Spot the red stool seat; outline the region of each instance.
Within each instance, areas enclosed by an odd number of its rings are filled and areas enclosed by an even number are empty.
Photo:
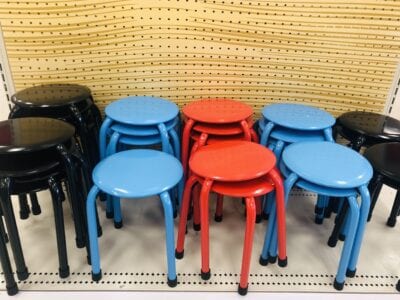
[[[260,196],[274,190],[276,194],[276,199],[279,257],[281,261],[286,261],[286,244],[284,198],[283,184],[279,171],[275,168],[276,158],[270,150],[258,144],[245,141],[240,142],[222,142],[211,145],[204,146],[194,153],[189,162],[191,174],[186,183],[182,202],[176,253],[176,258],[182,258],[184,251],[184,243],[191,191],[194,185],[198,183],[202,186],[200,194],[200,203],[194,203],[194,208],[200,207],[201,229],[201,254],[202,258],[201,275],[204,280],[210,279],[209,254],[209,224],[208,217],[209,195],[211,191],[236,197],[245,197],[246,209],[246,228],[239,288],[239,293],[243,295],[247,293],[249,271],[256,215],[255,197]]]

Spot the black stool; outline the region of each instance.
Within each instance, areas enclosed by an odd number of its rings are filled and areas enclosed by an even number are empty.
[[[59,277],[65,277],[69,275],[62,208],[62,199],[59,187],[62,180],[68,187],[75,226],[77,247],[87,246],[85,203],[86,192],[89,185],[89,176],[85,166],[85,162],[76,148],[73,126],[59,120],[44,118],[21,118],[0,122],[0,205],[8,232],[8,238],[10,242],[16,264],[16,272],[19,280],[25,280],[29,275],[23,254],[10,196],[12,194],[24,194],[50,188],[55,218],[55,224],[59,262]],[[5,278],[8,293],[12,295],[18,291],[13,275],[9,258],[5,244],[6,238],[4,227],[0,226],[0,254],[0,258]]]

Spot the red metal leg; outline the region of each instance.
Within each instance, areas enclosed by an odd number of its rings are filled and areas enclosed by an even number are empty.
[[[251,141],[251,134],[249,126],[246,120],[242,120],[240,123],[242,127],[244,135],[246,141]]]
[[[187,181],[184,189],[179,223],[177,243],[176,252],[176,258],[182,258],[183,256],[184,248],[184,244],[186,229],[188,212],[190,203],[190,199],[191,191],[193,186],[197,181],[197,176],[193,175],[187,180]]]
[[[256,143],[259,143],[259,139],[257,134],[253,128],[250,128],[251,140],[252,141]]]
[[[252,250],[254,233],[256,213],[255,201],[253,197],[248,197],[245,199],[246,203],[246,215],[247,213],[246,222],[246,227],[244,243],[243,247],[243,251],[241,271],[240,281],[238,290],[239,294],[244,295],[247,293],[248,284],[248,280]]]
[[[281,266],[286,266],[287,262],[286,245],[286,231],[285,212],[284,195],[284,191],[282,179],[279,171],[274,167],[268,174],[269,177],[273,182],[275,186],[276,200],[277,221],[278,239],[278,257],[279,259],[278,264]]]
[[[192,128],[195,122],[194,120],[190,119],[189,118],[185,124],[184,129],[182,135],[182,143],[181,160],[183,168],[184,173],[185,177],[187,174],[188,156],[189,152],[190,134]]]
[[[201,275],[202,279],[207,280],[210,278],[211,274],[210,275],[209,258],[209,221],[208,219],[209,215],[208,211],[209,207],[209,195],[213,181],[207,178],[203,183],[200,196],[200,210],[202,230],[201,231],[201,256],[202,260],[201,267]]]
[[[222,221],[223,209],[223,195],[221,194],[217,194],[216,211],[215,216],[214,218],[216,222],[220,222]]]

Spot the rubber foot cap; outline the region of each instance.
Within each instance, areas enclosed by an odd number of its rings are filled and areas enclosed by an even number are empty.
[[[277,256],[269,256],[268,261],[268,262],[272,264],[276,263],[277,259]]]
[[[333,247],[332,248],[336,246],[337,244],[337,239],[331,236],[330,237],[327,243],[329,247]]]
[[[211,275],[210,270],[207,272],[205,272],[201,271],[201,277],[203,280],[207,280],[210,279]]]
[[[355,277],[356,272],[356,268],[355,270],[351,270],[347,269],[346,273],[346,277],[352,278]]]
[[[264,220],[268,220],[269,218],[269,213],[262,212],[264,213],[262,213],[262,217]]]
[[[343,234],[339,234],[338,240],[339,239],[341,241],[345,241],[346,236]]]
[[[201,224],[193,224],[193,229],[196,231],[200,231],[201,229]]]
[[[343,290],[344,284],[344,282],[342,283],[337,282],[335,278],[334,284],[333,285],[336,290]]]
[[[81,239],[77,239],[75,240],[76,242],[76,246],[77,248],[81,248],[85,247],[85,241]]]
[[[395,227],[396,223],[396,219],[388,219],[386,225],[389,227]]]
[[[184,256],[184,250],[183,250],[180,252],[176,250],[175,251],[175,258],[178,259],[182,259]]]
[[[39,215],[41,214],[41,210],[40,206],[35,207],[37,206],[31,208],[31,210],[33,215]]]
[[[123,227],[123,223],[122,220],[118,222],[115,222],[114,220],[114,227],[117,229],[119,229]]]
[[[219,216],[215,215],[214,217],[214,221],[217,222],[222,222],[223,216],[221,215]]]
[[[269,258],[264,258],[261,256],[260,255],[259,261],[260,265],[265,266],[267,266],[269,262],[268,259]]]
[[[278,258],[278,266],[281,267],[286,267],[288,263],[287,258],[287,257],[284,259],[282,259]]]
[[[257,224],[261,222],[262,220],[262,216],[260,215],[256,215],[256,218],[255,223],[257,223]]]
[[[109,219],[113,219],[114,217],[114,213],[112,212],[106,212],[106,218]]]
[[[70,274],[70,270],[68,265],[67,267],[63,269],[59,268],[59,277],[62,278],[67,278]]]
[[[25,220],[29,218],[30,211],[20,211],[20,218],[21,220]]]
[[[239,284],[238,289],[238,294],[242,296],[245,296],[247,294],[248,290],[248,286],[247,286],[244,288],[242,288]]]
[[[323,218],[317,217],[315,217],[315,223],[319,225],[322,224],[323,224]]]
[[[177,278],[176,278],[172,280],[168,278],[167,282],[168,286],[172,288],[177,286]]]
[[[27,268],[25,268],[25,270],[21,272],[16,271],[18,272],[16,272],[17,274],[17,278],[21,281],[25,280],[29,277],[29,273]]]
[[[399,279],[396,285],[397,292],[398,290],[400,293],[400,281]]]
[[[92,280],[98,282],[100,279],[101,281],[102,276],[102,272],[101,269],[99,273],[93,273],[92,271]]]
[[[10,296],[16,295],[17,294],[19,290],[18,291],[18,287],[16,283],[14,283],[14,285],[10,287],[6,287],[7,291],[7,294]]]

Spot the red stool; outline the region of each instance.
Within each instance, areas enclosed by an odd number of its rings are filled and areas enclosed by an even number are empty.
[[[221,195],[227,195],[235,197],[245,198],[247,218],[240,281],[238,291],[241,295],[247,294],[249,272],[256,214],[255,198],[275,190],[276,194],[276,201],[278,236],[279,258],[286,263],[286,243],[284,197],[284,193],[282,181],[279,171],[275,168],[276,159],[272,152],[259,144],[248,142],[223,142],[203,147],[193,154],[189,163],[191,174],[186,183],[183,196],[180,218],[176,254],[176,258],[181,259],[184,253],[184,243],[191,190],[195,183],[200,183],[202,187],[200,195],[201,238],[201,254],[202,258],[201,269],[201,277],[205,280],[210,279],[209,254],[209,223],[208,219],[209,193],[213,191]]]
[[[252,119],[253,109],[248,105],[237,101],[226,99],[206,99],[190,103],[183,108],[182,111],[186,119],[182,139],[182,163],[184,172],[187,176],[187,165],[189,154],[189,147],[192,130],[201,133],[201,137],[199,141],[199,145],[205,145],[209,134],[218,135],[233,135],[242,133],[247,141],[258,141],[257,135],[252,128]]]

